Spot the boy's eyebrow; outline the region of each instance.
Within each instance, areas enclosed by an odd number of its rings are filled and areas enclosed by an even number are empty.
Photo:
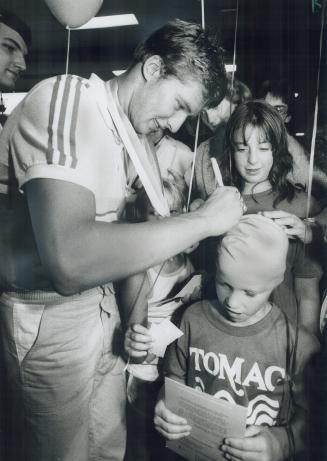
[[[17,41],[9,37],[4,37],[4,41],[5,40],[9,42],[21,51],[24,55],[27,54],[25,51]]]

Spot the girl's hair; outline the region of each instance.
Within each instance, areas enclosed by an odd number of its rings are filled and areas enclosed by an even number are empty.
[[[267,140],[272,146],[273,164],[268,176],[273,191],[278,193],[273,205],[275,206],[280,202],[285,199],[291,202],[295,194],[295,188],[287,179],[287,174],[293,170],[293,160],[287,146],[287,133],[282,119],[275,108],[262,101],[256,100],[252,100],[239,105],[230,117],[226,128],[224,158],[223,157],[222,168],[229,184],[236,186],[239,190],[243,190],[243,180],[236,168],[235,163],[234,153],[237,148],[235,141],[235,136],[238,129],[242,133],[244,145],[246,144],[245,133],[246,129],[249,125],[261,129]]]
[[[182,212],[187,202],[187,186],[183,178],[178,178],[174,177],[174,181],[168,178],[162,178],[163,193],[167,200],[170,211]],[[137,195],[133,203],[128,203],[125,210],[125,217],[128,222],[143,222],[148,220],[149,212],[152,208],[152,206],[144,188],[141,188],[137,193]]]

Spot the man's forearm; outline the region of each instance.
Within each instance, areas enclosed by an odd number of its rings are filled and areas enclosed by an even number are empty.
[[[203,238],[221,234],[237,223],[242,213],[242,206],[239,193],[233,188],[221,188],[216,190],[200,208],[187,214],[155,221],[136,224],[101,222],[96,220],[96,205],[94,196],[88,189],[63,181],[38,179],[28,182],[25,187],[36,245],[43,265],[55,289],[60,293],[67,295],[82,291],[86,289],[133,275],[159,263],[183,251]]]
[[[75,232],[75,239],[63,249],[61,244],[60,253],[61,257],[54,260],[56,266],[50,268],[55,288],[64,294],[68,294],[81,291],[92,287],[121,279],[142,271],[163,261],[182,251],[206,236],[205,221],[199,217],[195,213],[167,219],[152,223],[148,222],[137,224],[112,223],[92,222],[88,227],[84,226]]]

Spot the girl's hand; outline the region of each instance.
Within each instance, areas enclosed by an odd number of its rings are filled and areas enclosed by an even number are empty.
[[[252,461],[281,461],[285,459],[282,446],[274,432],[274,429],[261,426],[249,426],[245,432],[244,438],[226,438],[221,448],[224,456],[227,460],[237,461],[241,460]]]
[[[131,357],[146,357],[148,352],[152,345],[153,340],[147,328],[139,324],[134,324],[129,326],[125,334],[124,345],[125,352]]]
[[[286,233],[290,239],[294,238],[298,238],[304,243],[311,243],[312,239],[312,231],[311,226],[307,224],[300,218],[293,214],[280,210],[274,211],[265,211],[258,213],[264,216],[273,220],[277,224],[284,229]]]
[[[162,434],[166,439],[171,440],[176,440],[189,435],[192,428],[187,424],[187,420],[179,416],[172,412],[166,407],[163,399],[160,399],[157,403],[155,409],[154,423],[156,430]]]

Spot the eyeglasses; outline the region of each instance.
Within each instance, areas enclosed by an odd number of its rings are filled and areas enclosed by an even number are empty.
[[[288,106],[286,105],[277,105],[273,107],[278,111],[278,113],[282,116],[280,117],[285,118],[287,116],[288,110]]]

